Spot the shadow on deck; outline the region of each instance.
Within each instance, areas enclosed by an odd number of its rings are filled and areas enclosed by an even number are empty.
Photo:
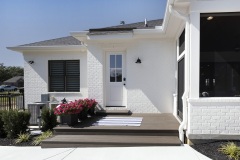
[[[182,145],[178,137],[178,131],[179,123],[176,119],[172,114],[162,113],[164,114],[143,114],[121,115],[114,115],[114,117],[143,117],[141,125],[137,127],[135,126],[93,126],[93,124],[104,116],[96,116],[89,118],[83,122],[81,122],[76,125],[72,127],[66,126],[59,126],[54,128],[54,134],[55,136],[42,142],[42,148],[51,148],[74,147],[120,147],[143,146],[177,146]],[[113,115],[109,115],[108,117],[113,117]]]

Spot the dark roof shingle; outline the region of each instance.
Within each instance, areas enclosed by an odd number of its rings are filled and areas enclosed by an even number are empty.
[[[14,77],[13,77],[3,82],[12,83],[16,83],[18,80],[23,79],[25,78],[22,76],[16,76]]]
[[[132,32],[133,29],[154,29],[156,25],[157,26],[161,26],[163,21],[163,19],[156,19],[158,20],[153,20],[147,21],[147,27],[145,27],[145,22],[140,22],[128,24],[113,26],[104,28],[92,29],[89,30],[89,35],[101,35],[105,34],[120,33],[125,33]]]
[[[71,36],[66,36],[68,37],[64,37],[48,40],[42,41],[28,44],[20,45],[21,46],[56,46],[65,45],[63,46],[70,45],[82,45],[82,43],[78,40],[75,38]]]

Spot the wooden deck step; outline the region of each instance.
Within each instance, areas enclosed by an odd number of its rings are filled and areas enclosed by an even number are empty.
[[[100,110],[96,112],[96,115],[100,116],[113,115],[131,115],[132,114],[130,110]]]
[[[53,137],[42,142],[42,148],[58,148],[85,147],[124,147],[143,146],[180,146],[181,144],[179,138],[176,136],[134,136],[120,135],[122,136],[116,135],[57,135]]]
[[[82,129],[76,128],[64,128],[59,127],[54,129],[54,135],[138,135],[145,136],[143,135],[150,136],[167,136],[165,135],[172,136],[178,136],[178,130],[164,129],[151,129],[127,128],[113,128],[115,127],[109,128],[86,128]]]

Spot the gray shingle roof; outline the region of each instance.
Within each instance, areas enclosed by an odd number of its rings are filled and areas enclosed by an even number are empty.
[[[148,27],[145,27],[144,24],[145,24],[144,21],[142,22],[128,24],[113,26],[104,28],[92,29],[89,30],[89,35],[101,35],[106,34],[123,33],[127,33],[132,32],[133,29],[154,29],[155,26],[161,26],[163,21],[162,19],[157,19],[159,20],[152,20],[148,21]],[[64,37],[53,39],[37,42],[28,44],[20,45],[22,47],[29,47],[46,46],[58,46],[77,45],[82,45],[82,43],[78,40],[75,38],[71,36],[66,36],[68,37]]]
[[[113,26],[104,28],[92,29],[89,30],[89,35],[97,35],[108,34],[117,33],[115,32],[120,33],[125,33],[132,32],[133,29],[154,29],[156,25],[157,26],[161,26],[163,21],[163,19],[156,19],[158,20],[153,20],[147,21],[148,27],[145,27],[145,22],[140,22],[128,24]]]
[[[82,43],[78,40],[75,38],[71,36],[66,36],[68,37],[64,37],[48,40],[42,41],[28,44],[20,45],[21,46],[54,46],[65,45],[63,46],[70,45],[81,45]]]
[[[143,26],[145,25],[145,22],[144,21],[142,22],[133,23],[129,24],[115,26],[109,27],[105,27],[108,28],[129,28],[144,29],[152,29],[156,26],[161,26],[163,21],[163,19],[156,19],[158,20],[153,20],[147,21],[148,27]]]
[[[17,76],[13,77],[3,82],[11,83],[14,83],[21,79],[25,79],[24,78],[23,76]]]

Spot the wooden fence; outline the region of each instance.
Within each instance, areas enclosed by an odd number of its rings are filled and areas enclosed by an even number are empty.
[[[4,94],[0,94],[0,110],[7,110],[14,109],[21,110],[25,110],[24,105],[24,94],[22,93],[4,93],[6,94],[2,93]]]

